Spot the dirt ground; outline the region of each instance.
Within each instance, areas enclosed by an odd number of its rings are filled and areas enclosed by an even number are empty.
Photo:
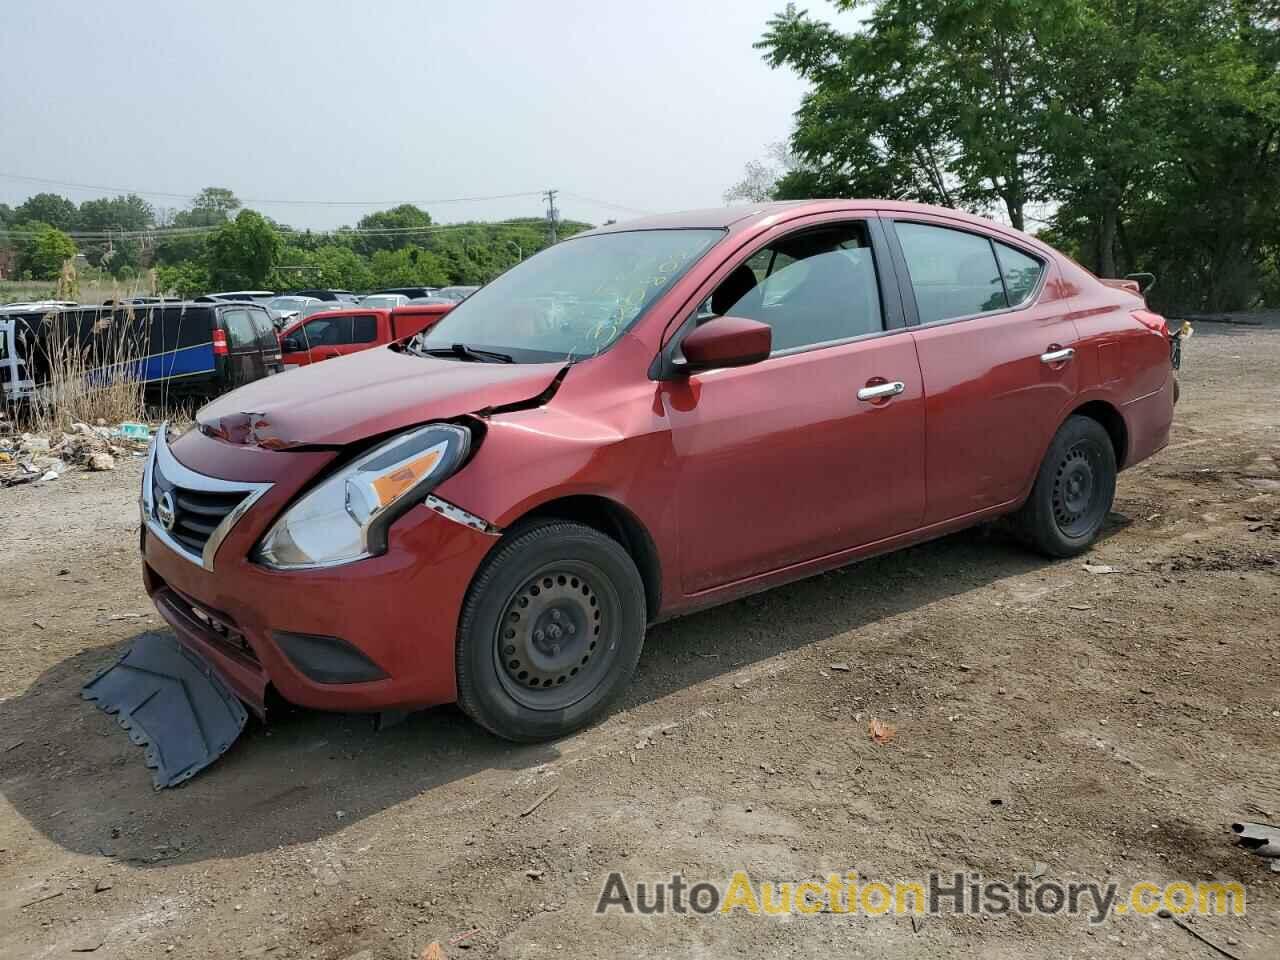
[[[247,732],[226,757],[182,788],[154,793],[141,753],[111,719],[78,698],[79,686],[141,632],[162,627],[142,592],[136,554],[138,462],[106,475],[73,472],[48,485],[0,492],[0,958],[93,957],[411,958],[438,940],[450,957],[1111,957],[1211,958],[1219,955],[1169,920],[1115,917],[1096,927],[1072,918],[910,918],[593,915],[593,907],[610,870],[634,880],[725,880],[740,867],[757,879],[800,880],[853,870],[872,880],[921,879],[934,869],[1010,878],[1038,863],[1052,879],[1237,880],[1247,888],[1248,915],[1184,922],[1241,960],[1280,956],[1280,875],[1229,842],[1230,821],[1280,819],[1280,330],[1204,325],[1189,345],[1174,438],[1165,452],[1122,476],[1107,536],[1086,559],[1116,572],[1091,575],[1079,560],[1050,563],[1015,546],[997,531],[975,530],[655,628],[626,702],[603,724],[556,744],[518,748],[489,737],[448,707],[377,734],[365,718],[301,713]],[[867,735],[872,716],[896,725],[897,737],[881,746]]]

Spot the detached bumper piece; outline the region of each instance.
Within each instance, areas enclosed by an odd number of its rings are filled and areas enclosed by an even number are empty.
[[[212,668],[165,633],[149,633],[140,637],[121,659],[83,686],[82,696],[119,721],[134,743],[145,748],[145,764],[153,770],[153,783],[157,790],[184,782],[224,754],[244,729],[249,716],[243,704],[225,685]]]

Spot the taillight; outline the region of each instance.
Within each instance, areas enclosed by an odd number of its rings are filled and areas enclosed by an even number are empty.
[[[1133,318],[1150,330],[1167,338],[1169,337],[1169,332],[1167,322],[1163,316],[1147,310],[1132,311]]]
[[[213,352],[215,356],[226,356],[228,353],[228,349],[225,331],[219,329],[213,330],[212,341]]]

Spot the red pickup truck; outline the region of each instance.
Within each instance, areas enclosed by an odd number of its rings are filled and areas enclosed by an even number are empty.
[[[284,368],[301,366],[409,338],[432,326],[446,313],[453,308],[454,304],[425,304],[405,306],[393,309],[358,309],[326,311],[296,322],[283,330],[279,336]]]

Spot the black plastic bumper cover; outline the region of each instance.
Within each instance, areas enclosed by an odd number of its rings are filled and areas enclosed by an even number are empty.
[[[129,651],[116,663],[99,673],[82,688],[82,696],[116,718],[135,744],[145,747],[145,762],[152,770],[156,790],[182,783],[213,762],[229,748],[247,724],[248,712],[208,663],[184,647],[169,633],[147,633],[137,638]]]

